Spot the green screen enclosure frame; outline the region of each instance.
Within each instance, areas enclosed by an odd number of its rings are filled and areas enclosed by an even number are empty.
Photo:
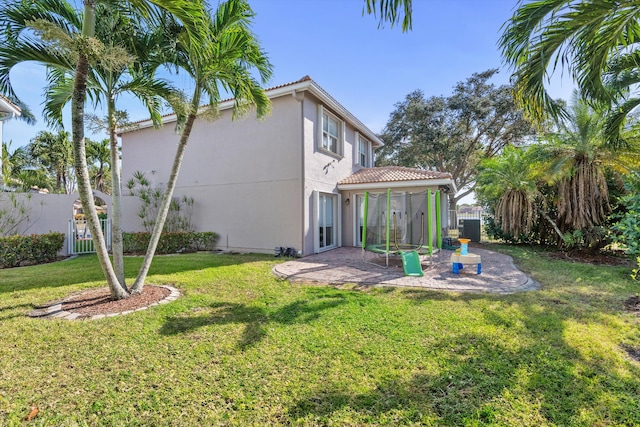
[[[440,191],[427,190],[422,192],[408,192],[392,193],[391,188],[387,188],[385,192],[379,193],[365,192],[361,246],[364,260],[364,251],[369,251],[386,255],[386,262],[384,268],[388,267],[390,254],[399,254],[410,251],[421,251],[429,255],[434,253],[434,237],[436,237],[436,248],[442,249],[442,234],[441,220],[442,220]],[[405,225],[403,231],[411,236],[416,236],[415,232],[418,228],[413,219],[409,222],[406,218],[420,218],[420,241],[406,241],[398,242],[398,229],[403,227],[397,224],[396,214],[392,208],[392,195],[408,197],[405,203],[408,210],[404,213]],[[426,194],[426,204],[417,206],[413,201],[415,197]],[[370,215],[374,215],[376,219],[375,224],[376,232],[370,232]],[[375,235],[377,241],[370,241],[371,235]],[[377,232],[377,231],[384,225],[384,233]],[[371,199],[375,196],[375,207],[371,203]],[[386,198],[384,201],[377,199],[382,196]],[[434,214],[435,216],[435,236],[434,233]],[[425,218],[427,223],[425,228],[424,224]],[[393,234],[391,231],[393,224]]]

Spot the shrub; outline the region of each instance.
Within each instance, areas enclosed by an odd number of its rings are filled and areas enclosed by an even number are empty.
[[[146,231],[151,232],[153,229],[164,197],[165,189],[160,187],[156,188],[152,188],[150,180],[146,178],[145,174],[139,171],[135,171],[131,179],[125,184],[131,196],[136,196],[140,199],[141,203],[138,216],[141,220]],[[163,228],[163,232],[186,232],[193,231],[191,220],[191,216],[195,200],[191,197],[184,196],[181,198],[172,198]]]
[[[16,267],[25,263],[36,264],[53,261],[57,258],[59,252],[63,247],[65,234],[52,232],[52,233],[41,235],[0,237],[0,267]]]
[[[213,250],[219,237],[215,232],[172,232],[170,233],[162,233],[156,249],[156,254],[182,253],[209,250]],[[146,252],[150,239],[151,233],[147,232],[139,232],[137,233],[123,233],[123,244],[125,253],[142,254]]]
[[[620,217],[619,221],[613,225],[612,229],[615,235],[613,240],[626,246],[627,253],[636,255],[640,253],[640,173],[633,173],[628,176],[625,186],[627,193],[620,201],[625,211]]]

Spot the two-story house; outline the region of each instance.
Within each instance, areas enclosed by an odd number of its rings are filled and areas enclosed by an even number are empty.
[[[232,100],[221,102],[220,114],[215,120],[197,119],[183,161],[174,197],[190,196],[195,199],[192,221],[197,231],[215,231],[220,234],[219,247],[226,250],[261,252],[273,252],[275,246],[293,247],[306,255],[345,245],[360,246],[363,196],[365,192],[405,191],[420,191],[428,188],[445,193],[456,191],[449,174],[398,167],[374,168],[375,150],[383,145],[382,141],[358,119],[308,76],[298,81],[271,88],[266,91],[272,102],[272,114],[262,121],[251,117],[231,121]],[[137,171],[143,172],[156,185],[162,186],[167,182],[178,138],[173,125],[176,116],[167,116],[161,129],[154,129],[150,121],[141,121],[136,129],[122,133],[123,180],[127,180]],[[127,203],[124,224],[125,231],[140,230],[137,215]],[[446,219],[447,200],[444,196],[438,209],[444,209],[442,217]]]

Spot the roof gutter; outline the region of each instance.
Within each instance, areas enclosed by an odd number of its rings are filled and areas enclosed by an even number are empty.
[[[443,186],[449,189],[451,193],[455,194],[457,191],[454,181],[450,179],[428,179],[424,180],[399,181],[387,182],[366,183],[348,184],[338,184],[338,190],[348,190],[352,191],[371,190],[402,188]]]
[[[5,121],[10,119],[21,115],[21,109],[11,103],[6,101],[0,96],[0,121]]]

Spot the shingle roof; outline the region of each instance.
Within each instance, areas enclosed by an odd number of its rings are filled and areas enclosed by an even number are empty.
[[[384,167],[363,168],[338,183],[339,185],[354,184],[361,184],[408,181],[420,181],[436,179],[452,179],[451,174],[442,172],[425,170],[396,166],[388,166]]]

